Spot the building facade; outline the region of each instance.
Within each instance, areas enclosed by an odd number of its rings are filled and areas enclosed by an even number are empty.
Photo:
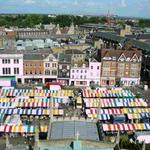
[[[90,59],[88,64],[83,64],[83,66],[79,67],[78,67],[76,63],[72,68],[71,66],[70,77],[70,85],[79,86],[90,86],[92,82],[93,83],[96,85],[100,85],[100,79],[101,63],[99,62],[95,59]]]
[[[44,76],[43,78],[44,72],[44,65],[43,60],[45,56],[44,56],[40,54],[24,54],[24,58],[23,69],[24,79],[22,80],[26,83],[36,82],[40,83],[44,83]]]
[[[101,58],[102,63],[101,74],[101,85],[104,86],[113,86],[123,84],[121,85],[127,86],[136,85],[140,84],[140,75],[141,69],[142,55],[141,51],[133,50],[102,50],[101,54],[102,58]]]
[[[58,57],[59,61],[58,66],[58,77],[57,81],[62,83],[64,85],[69,85],[70,74],[71,66],[71,55],[59,54]]]
[[[10,77],[14,77],[16,81],[17,82],[22,83],[23,73],[23,54],[10,54],[4,53],[6,54],[0,54],[0,76],[3,77],[9,78]]]
[[[48,82],[56,81],[58,74],[58,61],[53,54],[50,54],[43,60],[44,64],[44,72],[43,76],[44,74],[44,78],[45,82],[44,80],[45,83]]]

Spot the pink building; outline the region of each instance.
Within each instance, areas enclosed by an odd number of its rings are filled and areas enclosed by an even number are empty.
[[[100,77],[101,63],[97,61],[97,60],[93,58],[94,59],[90,59],[88,64],[83,64],[83,66],[81,67],[76,66],[78,65],[73,65],[75,66],[71,67],[70,78],[69,84],[71,85],[78,86],[89,86],[91,82],[93,82],[97,85],[100,85]]]

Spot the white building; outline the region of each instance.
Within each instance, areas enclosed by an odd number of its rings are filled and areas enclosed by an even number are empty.
[[[89,63],[90,64],[86,65],[84,63],[82,67],[78,67],[76,64],[75,66],[71,67],[70,78],[69,84],[71,85],[78,86],[89,86],[91,82],[94,82],[94,84],[99,85],[100,85],[100,77],[101,63],[99,62],[95,59],[91,59],[90,61],[89,59]]]
[[[58,75],[58,61],[53,54],[50,54],[43,60],[44,64],[44,76],[45,82],[50,82],[56,80]]]
[[[21,83],[22,82],[23,72],[23,54],[8,54],[4,53],[6,54],[0,54],[0,78],[6,77],[4,78],[14,77],[14,78],[16,81]]]

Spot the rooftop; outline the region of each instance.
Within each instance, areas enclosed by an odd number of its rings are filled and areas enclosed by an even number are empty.
[[[127,59],[128,57],[131,58],[132,58],[135,53],[137,56],[137,57],[141,57],[142,56],[142,52],[137,50],[132,51],[134,50],[129,51],[131,50],[113,50],[105,49],[101,51],[101,54],[102,58],[105,57],[116,57],[117,60],[123,53]]]
[[[51,131],[51,135],[50,139],[52,140],[61,139],[74,139],[76,138],[76,134],[79,133],[79,139],[88,140],[99,141],[99,139],[96,123],[94,122],[77,121],[58,121],[60,122],[56,121],[58,122],[53,122],[52,125]]]

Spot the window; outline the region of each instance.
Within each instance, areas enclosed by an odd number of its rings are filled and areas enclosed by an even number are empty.
[[[52,75],[57,75],[57,71],[56,70],[52,70]]]
[[[8,74],[11,74],[11,70],[12,69],[8,68]]]
[[[32,74],[32,71],[30,71],[30,74]]]
[[[2,63],[5,64],[10,64],[10,59],[2,59]]]
[[[117,76],[122,77],[124,76],[124,69],[120,70],[122,69],[118,69]]]
[[[85,70],[85,73],[87,73],[87,70]]]
[[[45,70],[45,75],[50,75],[50,70]]]
[[[46,67],[49,67],[51,65],[48,63],[46,63]]]
[[[130,75],[132,77],[138,77],[139,73],[139,72],[135,70],[131,70]]]
[[[19,68],[14,68],[14,74],[19,74]]]
[[[82,80],[82,75],[80,77]]]
[[[104,68],[109,67],[110,67],[110,62],[103,62],[103,66]]]
[[[86,76],[84,76],[84,79],[86,79]]]
[[[19,64],[19,59],[14,59],[14,64]]]
[[[77,70],[77,74],[79,71],[80,70]]]
[[[83,73],[83,70],[81,70],[81,73]]]
[[[74,73],[74,70],[72,70],[72,73]]]
[[[9,68],[3,68],[2,72],[3,70],[3,74],[11,74],[11,69]]]
[[[108,70],[103,70],[102,72],[102,76],[110,76],[110,71]]]
[[[126,69],[129,69],[129,64],[126,64]]]
[[[69,66],[68,64],[67,67],[68,71],[70,67]]]
[[[93,66],[91,66],[91,69],[93,69]]]
[[[62,65],[59,65],[59,69],[62,69]]]
[[[80,85],[83,85],[84,82],[82,81],[80,81]]]
[[[72,79],[74,79],[74,75],[72,75]]]
[[[56,67],[56,63],[52,63],[52,67]]]
[[[3,74],[7,74],[5,72],[5,68],[3,68]]]
[[[99,66],[97,66],[97,70],[99,70]]]
[[[116,71],[111,71],[110,75],[111,74],[110,76],[115,76],[116,75]]]

